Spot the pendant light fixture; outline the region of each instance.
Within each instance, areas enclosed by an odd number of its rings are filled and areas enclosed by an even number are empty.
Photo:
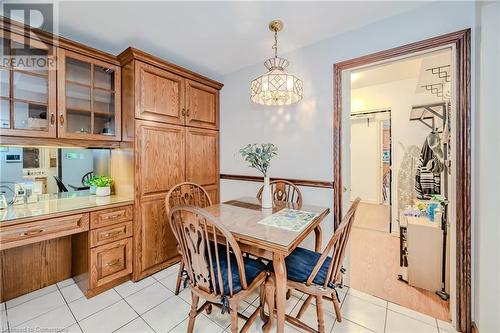
[[[258,77],[251,82],[251,100],[258,104],[273,106],[289,105],[299,102],[303,96],[303,84],[301,80],[292,74],[288,74],[285,70],[289,63],[285,58],[278,57],[277,51],[278,47],[277,33],[283,29],[283,22],[279,20],[274,20],[269,23],[269,29],[274,32],[274,43],[273,47],[274,53],[274,58],[267,59],[264,64],[268,71],[267,73]]]

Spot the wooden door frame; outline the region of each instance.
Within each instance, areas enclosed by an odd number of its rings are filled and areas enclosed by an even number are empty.
[[[396,58],[449,45],[455,45],[456,65],[456,137],[456,217],[456,327],[462,332],[470,333],[472,329],[471,314],[471,144],[471,66],[470,62],[471,54],[471,30],[467,29],[440,36],[345,61],[334,64],[334,99],[333,122],[334,135],[333,150],[334,184],[334,220],[336,225],[341,221],[342,213],[342,113],[342,71],[354,68]]]

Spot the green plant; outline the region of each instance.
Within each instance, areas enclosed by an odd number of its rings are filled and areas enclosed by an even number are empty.
[[[94,179],[98,176],[92,176],[92,177],[86,180],[85,179],[85,184],[89,186],[96,186],[93,183]]]
[[[88,182],[89,185],[99,187],[107,187],[111,185],[113,180],[112,179],[111,177],[105,176],[93,176]]]
[[[249,144],[239,150],[242,157],[250,164],[249,166],[258,170],[263,173],[266,178],[271,159],[277,155],[278,148],[273,144],[269,143],[267,144]]]

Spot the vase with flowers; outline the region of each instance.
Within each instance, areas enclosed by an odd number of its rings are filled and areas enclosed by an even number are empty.
[[[270,143],[266,144],[258,144],[249,144],[239,150],[240,153],[244,160],[249,163],[249,166],[256,169],[262,173],[264,177],[264,182],[261,202],[262,208],[272,208],[272,196],[270,184],[270,179],[268,175],[268,171],[270,164],[271,159],[277,155],[278,148],[273,144]]]

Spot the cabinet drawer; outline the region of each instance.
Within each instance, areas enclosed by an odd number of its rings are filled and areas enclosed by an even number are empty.
[[[93,229],[118,223],[127,221],[132,220],[133,216],[133,207],[134,206],[130,205],[121,207],[107,209],[94,212],[91,212],[90,219],[91,217],[91,229]]]
[[[125,238],[132,236],[132,222],[130,221],[105,227],[91,230],[91,247],[99,246]]]
[[[125,239],[108,244],[96,247],[91,249],[91,275],[90,288],[95,288],[119,278],[127,275],[132,272],[132,241],[130,237]]]
[[[0,230],[0,249],[3,250],[10,248],[38,242],[82,232],[89,230],[89,216],[88,212],[83,214],[79,214],[56,218],[46,219],[38,221],[2,227]]]

